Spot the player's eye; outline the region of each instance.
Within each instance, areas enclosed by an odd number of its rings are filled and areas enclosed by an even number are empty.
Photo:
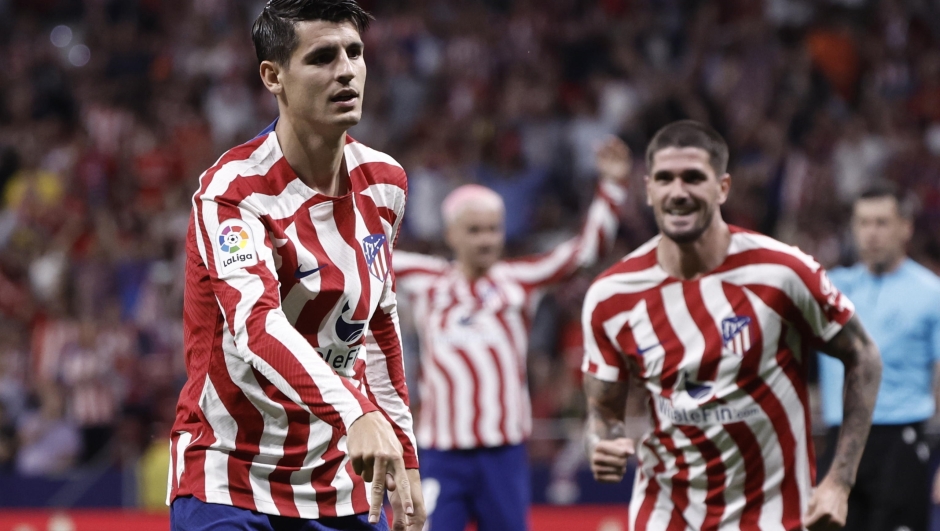
[[[673,177],[673,173],[666,171],[659,171],[654,174],[653,179],[658,182],[665,183],[672,181]]]
[[[359,45],[352,45],[347,50],[347,54],[350,59],[356,59],[362,56],[363,52],[363,46]]]
[[[699,170],[687,170],[682,173],[682,179],[687,183],[695,183],[704,181],[708,178],[704,173]]]

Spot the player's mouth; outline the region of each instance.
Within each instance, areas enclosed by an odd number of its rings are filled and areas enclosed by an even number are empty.
[[[334,94],[330,99],[331,102],[342,108],[347,108],[351,109],[355,107],[358,101],[359,95],[358,91],[350,88],[343,89]]]

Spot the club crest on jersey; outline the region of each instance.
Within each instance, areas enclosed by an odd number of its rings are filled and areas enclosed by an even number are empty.
[[[732,316],[723,320],[721,324],[722,336],[724,344],[724,348],[732,352],[738,356],[742,356],[751,348],[750,328],[751,318],[747,316]]]
[[[214,242],[215,252],[219,275],[223,276],[235,270],[258,264],[258,258],[255,241],[250,228],[242,219],[230,219],[220,223],[217,229]]]
[[[367,236],[362,239],[363,251],[370,273],[379,280],[383,282],[386,280],[389,270],[390,261],[390,254],[387,239],[385,234],[378,233]]]

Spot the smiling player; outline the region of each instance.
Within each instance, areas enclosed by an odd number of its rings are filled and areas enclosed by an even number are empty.
[[[693,121],[680,121],[662,128],[648,145],[646,190],[660,233],[600,276],[588,291],[583,312],[585,390],[589,407],[588,438],[592,469],[598,481],[617,482],[623,478],[628,457],[636,451],[640,462],[630,507],[631,529],[786,530],[836,530],[845,523],[848,499],[870,425],[881,369],[879,352],[853,313],[853,305],[832,286],[822,268],[811,257],[774,239],[725,224],[719,210],[730,192],[731,178],[726,172],[728,151],[724,140],[712,129]],[[831,470],[814,491],[814,463],[804,365],[813,345],[839,359],[845,365],[845,419]],[[646,387],[652,408],[652,430],[638,443],[627,437],[624,418],[628,378],[632,375]]]
[[[364,530],[389,529],[380,509],[387,486],[395,511],[395,529],[418,531],[424,526],[424,511],[402,358],[393,275],[388,264],[405,206],[406,176],[396,161],[353,140],[345,132],[360,120],[366,70],[361,37],[371,17],[351,0],[270,0],[252,28],[263,84],[277,99],[280,117],[273,128],[251,141],[228,151],[200,178],[188,234],[184,326],[188,380],[180,396],[171,442],[170,500],[172,529],[182,531],[219,529]]]
[[[504,235],[504,201],[495,191],[478,185],[465,185],[452,192],[442,203],[447,243],[454,251],[455,261],[397,251],[393,259],[401,293],[409,298],[421,339],[421,367],[422,412],[417,432],[421,453],[430,531],[464,530],[468,521],[475,521],[480,531],[527,530],[529,479],[525,441],[531,431],[531,415],[526,376],[526,360],[529,326],[538,301],[548,286],[564,281],[597,261],[612,244],[619,224],[617,211],[627,198],[626,182],[630,167],[630,151],[621,140],[612,137],[596,154],[599,177],[598,190],[579,235],[543,255],[502,261]]]

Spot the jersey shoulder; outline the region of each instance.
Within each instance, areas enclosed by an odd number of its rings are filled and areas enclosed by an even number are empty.
[[[200,177],[198,190],[195,196],[217,200],[227,200],[237,204],[255,192],[269,193],[272,182],[271,175],[277,172],[276,163],[282,159],[283,155],[273,134],[267,134],[256,138],[228,150],[208,169]]]
[[[601,282],[610,277],[625,273],[638,273],[652,268],[656,268],[658,264],[656,250],[661,237],[657,235],[638,247],[616,263],[604,271],[594,279],[594,283]]]
[[[804,252],[797,247],[756,232],[750,231],[736,227],[731,227],[732,239],[729,251],[729,258],[739,254],[740,261],[768,264],[775,264],[804,271],[816,272],[822,267],[812,256]]]
[[[347,142],[344,149],[344,154],[346,159],[347,169],[351,176],[355,171],[365,178],[365,186],[380,185],[390,185],[407,191],[407,176],[401,164],[388,154],[371,148],[347,135]]]

